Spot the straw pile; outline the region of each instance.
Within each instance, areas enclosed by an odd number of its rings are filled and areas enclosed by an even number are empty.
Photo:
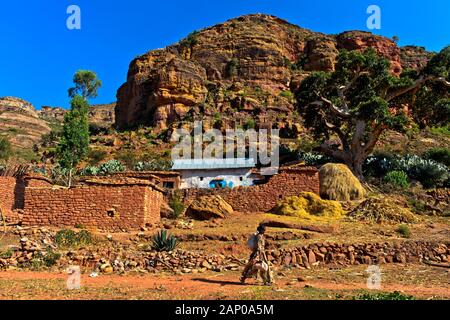
[[[320,194],[322,198],[337,201],[347,201],[363,199],[365,195],[365,191],[359,180],[355,177],[351,171],[346,165],[329,163],[321,167],[319,174],[320,174]]]

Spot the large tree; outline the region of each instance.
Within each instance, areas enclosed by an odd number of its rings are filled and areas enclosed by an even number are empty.
[[[72,98],[71,103],[71,110],[65,114],[63,128],[56,155],[60,166],[68,171],[68,185],[70,188],[72,181],[73,171],[77,166],[87,155],[89,151],[89,122],[88,120],[89,106],[87,99],[96,97],[98,90],[101,86],[101,82],[93,71],[80,70],[76,72],[73,78],[75,86],[69,89],[69,96]]]
[[[72,181],[73,171],[80,162],[82,160],[87,156],[89,149],[89,133],[88,114],[89,106],[86,100],[82,96],[76,95],[71,102],[71,110],[65,114],[63,128],[60,141],[56,152],[59,165],[64,169],[68,170],[68,186],[71,187]]]
[[[377,55],[373,49],[369,49],[363,52],[355,51],[341,51],[334,72],[314,72],[304,80],[296,94],[299,113],[304,117],[306,125],[321,143],[320,149],[323,153],[346,163],[359,178],[363,180],[362,166],[368,155],[372,152],[382,133],[388,129],[403,131],[408,123],[407,106],[424,104],[426,99],[432,104],[428,108],[441,108],[450,96],[449,67],[450,69],[449,48],[446,48],[432,59],[426,68],[420,72],[405,71],[400,77],[396,77],[390,73],[390,64],[388,60]]]
[[[81,95],[83,98],[87,99],[92,98],[96,98],[98,94],[98,89],[102,86],[102,82],[98,78],[95,72],[88,70],[78,70],[75,74],[73,78],[73,82],[76,85],[68,90],[69,96],[72,98],[77,95]]]

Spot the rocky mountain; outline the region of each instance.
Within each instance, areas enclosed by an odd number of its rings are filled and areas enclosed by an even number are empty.
[[[0,99],[0,136],[7,136],[13,145],[17,147],[26,148],[32,147],[35,143],[39,142],[43,134],[49,133],[51,129],[46,121],[40,118],[39,114],[31,103],[21,99],[13,97],[4,97]]]
[[[90,106],[89,117],[89,121],[92,123],[102,127],[110,127],[114,125],[115,121],[115,111],[116,103],[112,103],[110,104],[102,104],[94,105]],[[64,119],[64,116],[67,110],[60,107],[43,106],[38,112],[41,118],[45,119],[48,121],[54,121],[62,123]]]
[[[393,40],[361,31],[350,31],[335,35],[328,35],[304,29],[273,16],[258,14],[253,14],[230,20],[226,22],[191,34],[185,39],[166,48],[151,51],[133,60],[130,65],[126,81],[117,92],[116,121],[118,128],[126,128],[141,125],[150,125],[160,130],[197,118],[204,118],[211,126],[220,127],[244,125],[268,126],[282,128],[294,128],[298,119],[294,111],[293,100],[293,93],[305,77],[312,71],[330,71],[334,69],[339,49],[362,50],[371,47],[390,61],[392,73],[399,75],[404,68],[420,68],[427,62],[431,55],[426,51],[416,47],[399,48]]]
[[[59,107],[42,106],[41,110],[36,110],[32,104],[22,99],[14,97],[4,97],[0,99],[0,136],[7,136],[13,145],[19,148],[28,149],[40,141],[42,136],[49,133],[53,126],[61,125],[67,110]],[[91,106],[89,116],[90,122],[102,127],[110,127],[114,125],[115,117],[114,108],[115,110],[115,103],[110,104],[98,105]]]

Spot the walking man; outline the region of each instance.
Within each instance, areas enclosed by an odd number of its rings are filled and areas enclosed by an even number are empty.
[[[249,239],[248,244],[252,251],[249,261],[245,267],[240,280],[243,285],[247,278],[260,275],[265,285],[271,285],[273,280],[268,260],[265,251],[265,239],[264,235],[267,228],[263,225],[257,227],[257,232]]]

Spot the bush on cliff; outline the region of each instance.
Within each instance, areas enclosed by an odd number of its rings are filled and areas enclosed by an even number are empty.
[[[271,211],[272,214],[287,216],[291,216],[308,219],[319,218],[330,218],[334,219],[339,218],[345,214],[339,202],[321,199],[318,195],[310,192],[303,192],[298,196],[288,197],[276,205]]]
[[[346,201],[362,199],[365,195],[365,191],[359,180],[355,177],[349,168],[343,164],[338,164],[330,163],[321,167],[319,174],[320,174],[320,193],[323,198],[326,199],[338,201]]]

